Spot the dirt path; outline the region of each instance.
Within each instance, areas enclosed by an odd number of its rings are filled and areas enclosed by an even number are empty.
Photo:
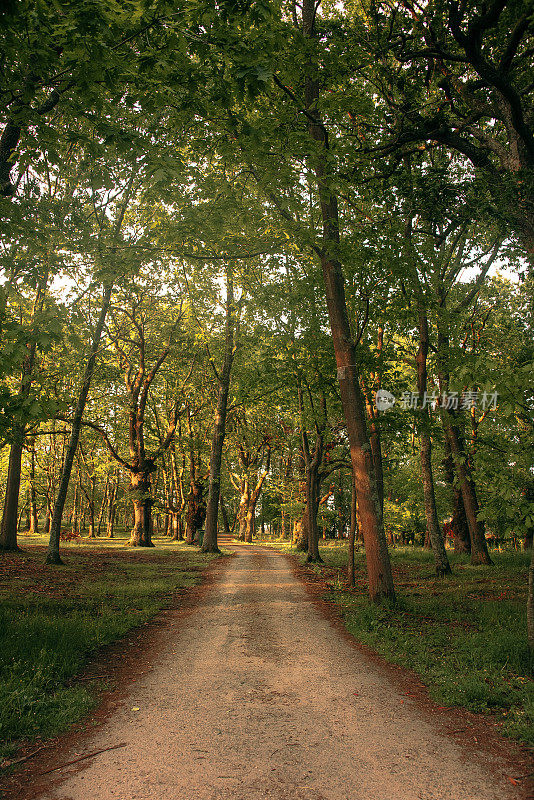
[[[229,559],[190,615],[170,614],[162,631],[156,657],[143,665],[144,673],[127,689],[117,710],[75,750],[62,754],[63,763],[79,755],[122,743],[128,744],[51,774],[48,788],[38,794],[39,800],[259,800],[308,800],[505,800],[519,796],[502,774],[503,766],[495,757],[470,757],[409,698],[402,696],[383,673],[345,639],[315,604],[282,555],[264,549],[240,546],[237,557]]]

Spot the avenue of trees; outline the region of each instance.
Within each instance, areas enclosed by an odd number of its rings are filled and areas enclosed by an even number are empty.
[[[205,551],[217,551],[218,530],[251,541],[257,533],[290,538],[316,562],[322,536],[349,537],[348,580],[354,582],[353,547],[365,547],[370,597],[396,599],[387,546],[414,544],[432,548],[438,576],[451,571],[446,544],[490,569],[492,547],[531,548],[534,528],[533,416],[534,116],[534,14],[527,0],[329,1],[223,0],[217,1],[70,0],[51,3],[22,1],[5,4],[0,14],[0,249],[0,454],[4,491],[0,547],[16,551],[19,531],[48,534],[48,563],[61,564],[62,537],[128,535],[131,546],[150,547],[154,536],[200,542]],[[530,571],[529,640],[534,647],[534,561]]]

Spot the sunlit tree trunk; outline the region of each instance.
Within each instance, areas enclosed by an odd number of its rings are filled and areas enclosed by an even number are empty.
[[[308,159],[310,169],[315,175],[320,199],[323,233],[323,245],[318,251],[326,292],[326,300],[339,378],[340,391],[357,489],[358,506],[365,544],[370,596],[373,602],[385,598],[394,599],[395,595],[390,562],[384,530],[381,505],[367,428],[364,403],[360,388],[355,345],[352,339],[346,304],[343,270],[338,257],[340,240],[337,198],[331,187],[333,177],[329,173],[328,152],[329,148],[328,133],[320,117],[318,108],[319,86],[316,66],[309,61],[305,81],[305,104],[309,116],[308,131],[316,146]],[[315,37],[314,25],[316,8],[315,0],[303,0],[302,9],[303,35],[312,41]]]
[[[150,492],[151,484],[149,471],[141,472],[131,472],[130,483],[130,491],[132,500],[134,515],[134,521],[129,542],[130,546],[153,547],[152,538],[152,513],[153,499]]]

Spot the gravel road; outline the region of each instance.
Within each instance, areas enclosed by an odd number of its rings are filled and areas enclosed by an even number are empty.
[[[442,730],[444,726],[402,693],[382,670],[350,643],[314,602],[303,583],[294,575],[286,558],[276,552],[252,546],[236,546],[237,555],[219,564],[217,576],[188,615],[170,611],[150,660],[141,663],[142,673],[126,690],[116,711],[72,752],[63,753],[63,763],[86,753],[126,742],[127,747],[111,750],[51,774],[49,787],[38,795],[40,800],[261,800],[500,800],[518,797],[496,756],[470,755]]]

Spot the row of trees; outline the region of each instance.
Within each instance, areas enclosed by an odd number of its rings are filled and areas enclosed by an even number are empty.
[[[533,21],[525,2],[386,2],[364,5],[271,2],[206,4],[78,0],[59,10],[20,2],[1,17],[3,129],[0,139],[0,175],[5,208],[2,223],[2,435],[7,459],[2,547],[16,547],[22,469],[33,511],[37,469],[46,472],[51,562],[60,562],[59,545],[67,500],[75,510],[82,494],[95,517],[99,469],[101,506],[114,507],[113,493],[126,475],[133,507],[132,544],[150,545],[153,507],[162,508],[191,542],[207,511],[204,550],[217,549],[217,521],[234,507],[242,535],[251,536],[260,492],[268,484],[273,521],[300,516],[310,559],[319,559],[317,513],[343,504],[329,496],[337,472],[353,475],[351,541],[358,526],[364,541],[371,599],[395,596],[385,534],[402,513],[414,519],[421,508],[439,575],[450,571],[441,522],[450,513],[456,546],[469,550],[474,563],[491,564],[486,534],[529,539],[532,526],[532,257],[534,236],[531,50]],[[398,397],[396,407],[382,413],[374,401],[381,388]],[[503,262],[515,273],[511,281],[487,277]]]

